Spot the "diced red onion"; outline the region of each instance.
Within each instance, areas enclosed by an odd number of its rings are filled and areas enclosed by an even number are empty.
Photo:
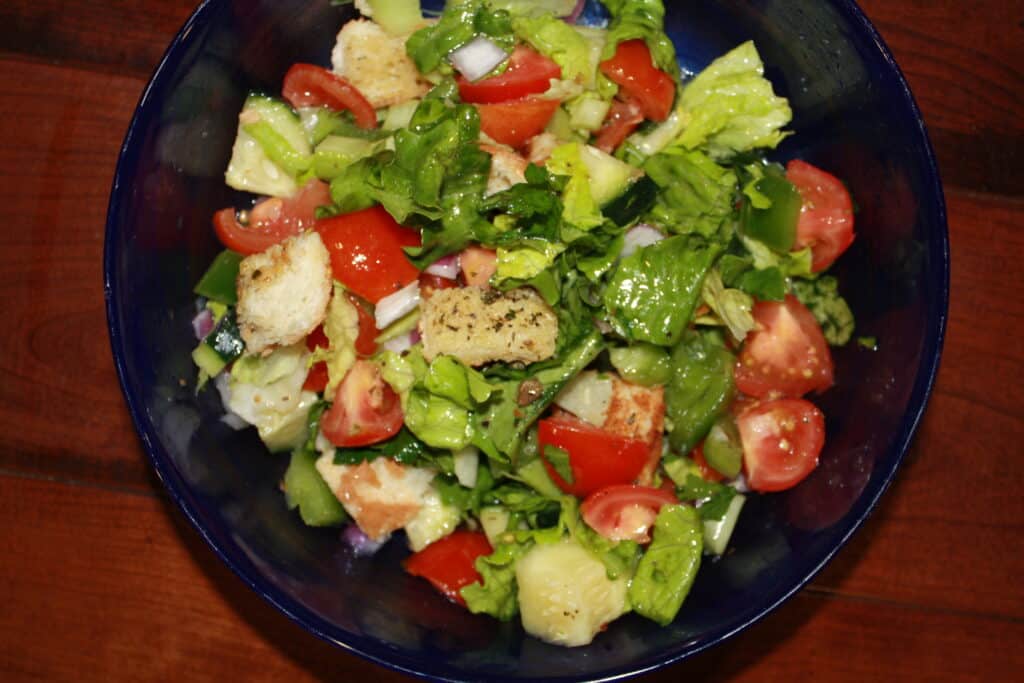
[[[583,11],[586,4],[586,0],[578,0],[571,13],[563,19],[568,23],[573,24],[577,22]]]
[[[664,239],[664,235],[658,230],[652,226],[645,224],[638,224],[625,233],[623,248],[621,254],[621,258],[626,258],[641,248],[654,244]]]
[[[442,258],[427,267],[424,272],[433,275],[453,280],[457,279],[460,268],[459,254],[453,254]]]
[[[342,540],[351,547],[356,556],[370,556],[377,552],[387,541],[390,537],[390,534],[379,541],[375,541],[367,536],[356,524],[353,523],[346,526],[342,533]]]
[[[410,332],[410,336],[412,344],[416,344],[420,342],[422,338],[422,335],[417,327]]]
[[[193,318],[192,323],[196,340],[203,340],[212,330],[214,326],[214,321],[210,309],[204,308]]]
[[[470,81],[475,81],[485,76],[505,61],[509,55],[499,46],[489,39],[483,36],[478,36],[471,41],[451,52],[447,57],[454,68]]]
[[[396,353],[401,353],[407,350],[413,346],[415,342],[412,339],[412,332],[409,332],[383,342],[381,346],[386,350]]]
[[[414,282],[400,290],[379,300],[376,305],[375,310],[376,327],[381,330],[413,310],[420,304],[420,294],[418,282]]]

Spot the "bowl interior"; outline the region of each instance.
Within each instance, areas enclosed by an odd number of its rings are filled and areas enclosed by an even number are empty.
[[[941,347],[948,286],[947,238],[941,189],[919,115],[892,60],[854,3],[837,1],[671,3],[667,24],[684,69],[693,72],[745,39],[755,39],[778,93],[791,98],[795,132],[772,156],[780,161],[797,155],[832,171],[849,185],[858,207],[856,244],[836,265],[842,289],[857,316],[857,335],[877,337],[880,348],[872,353],[854,343],[836,353],[837,386],[817,400],[827,416],[828,442],[817,472],[790,492],[748,500],[729,555],[705,565],[679,618],[665,629],[636,617],[623,618],[586,648],[560,649],[523,636],[517,624],[500,624],[448,604],[423,581],[406,577],[398,563],[406,551],[396,542],[371,559],[354,559],[335,531],[305,528],[276,488],[287,458],[267,455],[252,430],[234,432],[220,421],[221,407],[214,391],[195,392],[195,372],[190,359],[194,297],[190,290],[219,249],[209,221],[214,211],[245,200],[222,183],[240,107],[250,89],[276,93],[287,66],[299,61],[327,63],[335,32],[351,10],[316,0],[205,1],[173,44],[139,105],[118,166],[108,217],[105,276],[112,347],[126,397],[145,447],[171,495],[219,555],[258,592],[317,635],[400,670],[444,678],[604,678],[642,671],[699,651],[757,619],[804,584],[840,546],[865,517],[893,475],[927,399]],[[586,17],[600,19],[602,11],[591,2]]]

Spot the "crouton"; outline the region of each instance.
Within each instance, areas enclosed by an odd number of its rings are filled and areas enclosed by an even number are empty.
[[[560,143],[557,137],[551,133],[545,132],[536,136],[530,140],[527,147],[528,161],[538,165],[542,165],[547,161],[554,149],[558,147]]]
[[[441,354],[451,355],[470,366],[478,366],[494,361],[533,363],[554,355],[558,333],[558,318],[535,290],[528,288],[519,288],[504,293],[473,286],[436,291],[429,300],[423,301],[420,323],[424,357],[429,361]]]
[[[585,371],[568,383],[554,400],[557,408],[568,412],[583,420],[617,436],[650,444],[648,461],[637,478],[638,484],[649,485],[662,455],[665,412],[664,391],[662,386],[646,387],[626,382],[613,373],[599,373],[595,371]]]
[[[405,102],[422,96],[429,90],[430,84],[422,78],[415,65],[407,55],[405,48],[406,36],[390,36],[375,22],[363,19],[347,22],[338,34],[336,44],[332,52],[332,63],[333,71],[346,79],[361,92],[374,108],[381,108]]]
[[[491,155],[491,165],[486,187],[485,195],[489,196],[508,189],[514,185],[526,182],[525,174],[528,164],[527,160],[509,147],[503,145],[482,143],[479,148]]]
[[[260,253],[251,255],[242,260],[236,285],[238,294],[237,315],[240,332],[249,353],[260,353],[277,346],[287,346],[301,341],[324,320],[332,289],[329,254],[318,233],[311,231],[291,238]]]
[[[431,490],[430,484],[436,473],[430,470],[401,465],[389,458],[378,458],[369,463],[364,461],[358,465],[337,465],[333,463],[334,454],[332,448],[317,459],[315,465],[321,476],[349,514],[366,535],[377,542],[383,540],[392,532],[402,528],[415,519],[420,512]]]
[[[613,373],[599,373],[595,371],[584,371],[568,383],[554,400],[557,406],[598,427],[621,437],[653,444],[662,434],[664,427],[665,404],[663,387],[646,387],[626,382]]]

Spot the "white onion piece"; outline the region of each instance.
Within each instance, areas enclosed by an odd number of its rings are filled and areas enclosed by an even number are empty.
[[[737,492],[742,493],[747,493],[751,491],[746,479],[745,475],[741,472],[737,477],[732,483]]]
[[[460,484],[468,488],[474,488],[477,482],[479,463],[479,452],[474,446],[469,446],[453,453],[454,467],[454,471],[457,479]]]
[[[489,39],[483,36],[478,36],[468,43],[452,51],[447,57],[454,68],[470,81],[476,81],[489,73],[506,60],[509,55],[500,47]]]
[[[424,272],[433,275],[453,280],[457,279],[460,268],[460,260],[458,254],[454,254],[442,258],[427,267]]]
[[[414,344],[411,331],[409,332],[383,342],[381,345],[384,349],[399,354],[411,348]]]
[[[399,319],[416,308],[420,302],[420,294],[418,282],[414,282],[400,290],[379,300],[375,308],[376,328],[382,330],[395,321]]]
[[[212,330],[214,326],[214,322],[212,314],[209,309],[204,308],[193,318],[192,323],[196,340],[203,340]]]
[[[229,373],[223,372],[214,379],[214,384],[220,395],[225,414],[221,416],[220,421],[224,423],[236,431],[249,426],[248,422],[228,408],[231,394],[229,380]]]
[[[664,239],[664,235],[658,230],[652,226],[645,224],[638,224],[625,233],[623,248],[621,254],[621,258],[625,258],[636,252],[639,249],[656,243]]]
[[[379,541],[375,541],[367,536],[356,524],[352,523],[345,527],[342,533],[342,540],[351,547],[355,555],[360,557],[373,555],[386,543],[390,536],[389,534]]]

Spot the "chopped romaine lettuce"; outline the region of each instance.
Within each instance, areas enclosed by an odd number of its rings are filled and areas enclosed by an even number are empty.
[[[670,148],[664,152],[656,155],[646,161],[644,168],[648,175],[661,189],[650,215],[652,221],[675,233],[698,233],[710,238],[732,229],[730,219],[733,215],[737,182],[736,174],[731,170],[720,166],[700,151],[687,151],[680,148]]]

